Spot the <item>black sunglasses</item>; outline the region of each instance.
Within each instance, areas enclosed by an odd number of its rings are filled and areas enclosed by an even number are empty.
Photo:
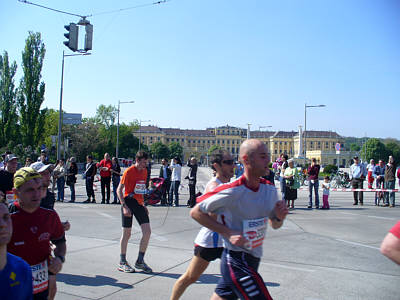
[[[229,165],[233,165],[234,164],[234,160],[230,159],[231,160],[223,160],[222,163]]]

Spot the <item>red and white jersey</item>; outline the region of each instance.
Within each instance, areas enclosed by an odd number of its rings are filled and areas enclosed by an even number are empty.
[[[13,228],[13,232],[11,240],[7,247],[8,252],[20,257],[26,261],[30,266],[35,265],[49,259],[50,254],[51,254],[50,241],[58,240],[64,238],[64,230],[59,217],[55,211],[39,207],[35,212],[31,213],[26,212],[21,209],[18,203],[16,203],[17,211],[11,214]]]
[[[219,186],[211,192],[205,194],[198,198],[199,208],[205,213],[214,213],[220,215],[223,223],[232,230],[242,233],[249,241],[245,248],[238,247],[233,245],[223,237],[224,247],[234,251],[244,251],[256,257],[262,257],[262,245],[266,232],[268,218],[272,213],[278,198],[276,188],[267,180],[260,178],[260,185],[256,190],[249,188],[246,184],[246,178],[243,176],[238,179],[230,183]]]

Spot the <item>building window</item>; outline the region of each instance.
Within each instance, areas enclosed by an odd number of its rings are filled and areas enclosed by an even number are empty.
[[[282,145],[282,142],[279,142],[279,145]]]
[[[277,154],[278,152],[276,148],[274,151],[274,154]]]
[[[225,140],[222,140],[222,144],[225,144]]]
[[[287,145],[287,142],[284,142],[284,145]]]
[[[184,139],[182,137],[181,141],[184,142]]]
[[[160,137],[158,137],[157,140],[160,141]]]
[[[171,139],[167,138],[166,141],[169,142],[170,140]]]
[[[227,140],[227,144],[230,144],[230,140]]]

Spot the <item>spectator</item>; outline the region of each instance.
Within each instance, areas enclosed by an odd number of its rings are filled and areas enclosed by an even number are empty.
[[[379,160],[378,165],[375,166],[374,171],[374,176],[376,179],[376,187],[377,189],[381,189],[384,188],[384,182],[385,168],[386,170],[385,165],[383,160]],[[375,205],[379,205],[379,198],[378,200],[379,193],[383,193],[381,192],[376,192],[375,195]]]
[[[184,178],[189,180],[189,199],[187,202],[187,206],[191,208],[195,205],[196,201],[196,191],[197,171],[198,167],[196,158],[192,157],[189,162],[188,164],[189,170],[188,174],[189,175]],[[232,161],[232,165],[234,163],[233,159]]]
[[[93,186],[95,176],[97,172],[97,168],[95,163],[93,162],[93,158],[90,154],[87,157],[87,162],[85,171],[84,174],[86,189],[88,199],[83,202],[86,203],[96,203],[94,191]],[[92,200],[90,199],[92,196]]]
[[[109,204],[110,198],[110,191],[111,175],[112,163],[110,157],[111,156],[107,153],[104,154],[104,159],[100,161],[96,166],[100,169],[101,187],[102,200],[101,202],[102,204],[106,203]],[[106,191],[105,190],[107,190],[107,199],[105,195]]]
[[[13,177],[17,169],[18,163],[18,157],[13,154],[7,154],[4,158],[4,169],[0,169],[0,199],[7,198],[8,203],[10,203],[14,200],[13,185]]]
[[[32,163],[32,159],[29,157],[27,157],[25,161],[25,167],[29,167]]]
[[[163,206],[167,204],[168,203],[172,203],[170,200],[170,196],[169,192],[171,183],[171,176],[172,172],[166,159],[162,159],[162,165],[160,169],[159,177],[164,179],[162,190],[161,203]],[[167,195],[168,197],[168,202],[167,201]]]
[[[57,165],[54,170],[54,177],[56,178],[57,186],[57,201],[59,201],[63,202],[64,200],[65,177],[66,171],[64,163],[64,159],[60,159]]]
[[[380,249],[381,253],[399,265],[400,265],[400,221],[398,221],[395,226],[392,227],[389,232],[384,239],[381,245]]]
[[[283,153],[280,156],[282,164],[278,167],[278,168],[280,172],[280,179],[279,177],[280,184],[280,188],[282,197],[282,201],[284,201],[286,200],[285,196],[286,186],[286,180],[284,175],[285,171],[285,170],[288,166],[288,161],[287,163],[288,157],[289,156]]]
[[[114,199],[112,203],[113,204],[119,204],[120,202],[118,199],[117,193],[117,189],[120,182],[121,170],[118,160],[116,157],[113,157],[112,160],[112,167],[110,171],[111,171],[112,175],[113,195]]]
[[[296,183],[298,176],[298,172],[297,168],[294,167],[294,163],[293,159],[289,159],[287,162],[289,167],[285,168],[284,175],[284,177],[286,181],[285,192],[285,201],[288,201],[287,202],[286,206],[289,207],[289,202],[291,201],[290,209],[294,209],[294,202],[297,198],[297,188]]]
[[[358,156],[356,156],[352,159],[354,159],[354,163],[352,164],[350,168],[350,172],[349,176],[352,181],[352,188],[355,189],[363,189],[363,182],[367,174],[367,171],[364,165],[365,164],[361,164]],[[360,205],[363,205],[363,192],[361,191],[355,191],[354,190],[353,195],[354,200],[353,205],[358,205],[358,202],[360,202]]]
[[[397,166],[395,164],[393,156],[389,156],[388,163],[386,166],[385,171],[384,182],[385,180],[385,189],[394,189],[395,187],[395,179]],[[395,206],[395,192],[385,192],[385,202],[384,206],[396,207]]]
[[[324,182],[322,183],[323,193],[323,206],[320,208],[325,209],[330,209],[329,200],[328,200],[330,192],[330,178],[329,176],[325,176],[324,178]]]
[[[376,164],[375,165],[374,159],[371,159],[369,164],[367,166],[367,171],[368,177],[367,175],[368,184],[368,188],[371,189],[373,188],[374,177]]]
[[[78,169],[75,158],[73,157],[72,156],[69,160],[69,165],[67,175],[67,179],[66,184],[70,187],[71,195],[71,200],[68,202],[73,203],[74,203],[76,198],[75,195],[75,190],[76,176],[78,173]]]
[[[172,205],[173,200],[173,196],[175,193],[175,201],[173,206],[178,207],[179,205],[179,187],[181,179],[181,171],[182,165],[181,161],[178,157],[174,157],[171,162],[170,169],[172,170],[171,179],[171,184],[169,193],[170,195],[169,204]]]
[[[309,201],[308,208],[312,208],[312,194],[314,188],[315,198],[315,208],[318,209],[319,207],[319,190],[318,192],[319,186],[319,177],[320,166],[317,162],[315,158],[312,158],[312,162],[310,167],[309,165],[307,172],[309,177]]]

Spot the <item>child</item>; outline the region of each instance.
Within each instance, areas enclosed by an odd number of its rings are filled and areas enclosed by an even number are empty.
[[[323,207],[322,205],[321,209],[330,209],[328,200],[330,191],[330,180],[329,176],[325,176],[324,178],[324,182],[322,183],[323,193]]]

